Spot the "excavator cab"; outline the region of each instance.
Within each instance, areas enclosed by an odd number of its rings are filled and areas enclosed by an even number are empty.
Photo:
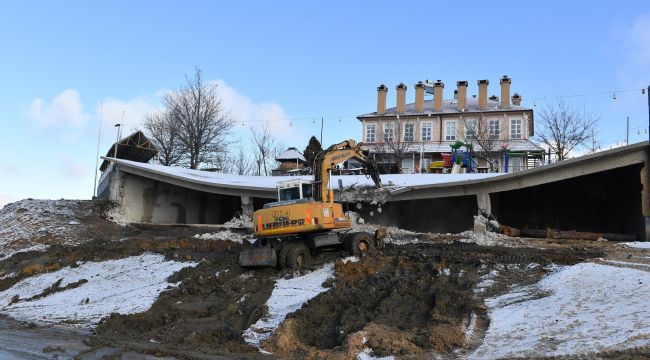
[[[313,182],[308,180],[292,180],[281,182],[277,185],[278,197],[278,201],[282,202],[287,201],[297,200],[304,199],[313,199]]]

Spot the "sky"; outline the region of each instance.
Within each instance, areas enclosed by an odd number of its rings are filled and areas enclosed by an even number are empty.
[[[640,91],[650,85],[650,1],[539,2],[473,1],[440,2],[436,1],[325,1],[315,2],[271,1],[54,1],[0,1],[0,127],[0,205],[25,198],[65,199],[89,199],[93,195],[98,137],[100,154],[105,153],[117,137],[115,123],[124,123],[124,134],[139,128],[145,115],[161,107],[161,93],[179,88],[198,66],[207,80],[217,82],[223,104],[237,120],[233,138],[244,145],[250,142],[250,128],[269,124],[275,137],[286,145],[304,149],[311,135],[320,136],[320,119],[323,119],[323,146],[361,135],[361,125],[355,116],[376,111],[376,87],[383,82],[389,87],[388,107],[395,105],[395,86],[402,81],[408,86],[407,102],[414,102],[413,83],[441,78],[446,84],[445,97],[451,97],[457,80],[469,80],[468,96],[477,93],[476,80],[489,79],[489,93],[499,95],[499,78],[506,74],[512,78],[512,90],[523,97],[522,105],[538,110],[558,96],[574,106],[599,115],[598,138],[604,148],[625,144],[627,116],[630,120],[630,143],[648,139],[648,97]]]

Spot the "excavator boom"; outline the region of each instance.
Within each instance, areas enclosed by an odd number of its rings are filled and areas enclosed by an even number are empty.
[[[319,190],[315,194],[315,199],[322,202],[331,201],[329,194],[330,182],[330,172],[335,166],[352,158],[355,158],[361,161],[367,174],[371,177],[377,189],[381,187],[381,182],[378,171],[373,159],[368,156],[366,152],[361,149],[361,145],[352,140],[347,140],[338,144],[334,144],[327,149],[319,153],[316,157],[313,165],[315,181],[319,186]]]

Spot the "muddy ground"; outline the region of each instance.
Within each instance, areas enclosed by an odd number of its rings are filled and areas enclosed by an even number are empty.
[[[480,246],[474,243],[459,241],[463,236],[417,234],[418,243],[390,244],[355,262],[336,261],[346,254],[337,250],[318,255],[313,267],[335,261],[335,276],[324,284],[329,289],[292,314],[262,346],[274,355],[264,354],[244,341],[242,333],[265,314],[267,301],[278,278],[298,276],[299,272],[271,268],[251,270],[237,266],[237,254],[245,245],[230,241],[196,239],[193,235],[206,230],[181,227],[156,229],[144,229],[127,226],[116,232],[105,231],[110,225],[103,224],[99,233],[85,232],[91,240],[75,246],[53,244],[46,251],[18,253],[0,262],[0,274],[18,274],[0,279],[0,291],[9,288],[23,278],[77,264],[81,261],[97,261],[127,257],[149,252],[162,254],[169,259],[200,262],[197,266],[183,269],[168,280],[180,284],[165,291],[147,312],[129,315],[113,314],[104,320],[90,333],[82,336],[85,345],[75,356],[79,358],[131,358],[136,354],[185,359],[243,358],[352,359],[365,347],[373,348],[375,357],[391,355],[408,359],[431,358],[436,356],[462,358],[479,344],[489,322],[483,302],[485,298],[504,293],[514,285],[533,284],[549,273],[552,264],[572,264],[604,256],[615,248],[611,243],[586,241],[511,239],[510,246]],[[600,354],[601,358],[637,358],[650,355],[646,348]],[[482,277],[498,269],[498,274],[489,285],[482,283]],[[476,318],[471,338],[466,336],[471,318]],[[248,236],[248,229],[232,230]],[[39,328],[30,324],[29,329]]]

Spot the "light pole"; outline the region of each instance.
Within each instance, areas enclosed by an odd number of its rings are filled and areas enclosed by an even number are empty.
[[[103,115],[103,103],[104,102],[100,103],[100,115],[99,119],[98,136],[97,146],[96,161],[96,165],[94,178],[93,195],[93,201],[96,197],[97,183],[98,161],[99,157],[99,150],[101,134],[101,123]]]
[[[114,125],[117,129],[117,134],[115,146],[114,151],[114,158],[117,158],[117,150],[120,139],[120,135],[121,125],[123,125],[119,123]]]
[[[626,146],[629,145],[629,116],[627,116],[626,121]]]

